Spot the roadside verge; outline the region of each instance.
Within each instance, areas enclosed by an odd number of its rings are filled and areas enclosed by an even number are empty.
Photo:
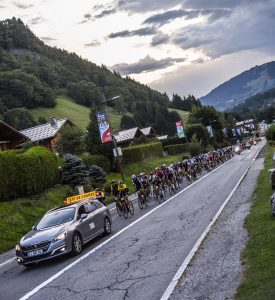
[[[251,212],[247,217],[245,221],[245,227],[248,232],[249,240],[241,256],[243,265],[245,265],[245,270],[243,274],[243,279],[236,295],[236,299],[266,299],[264,300],[274,299],[275,291],[275,219],[271,215],[270,198],[272,191],[268,171],[273,165],[272,156],[275,149],[267,144],[266,147],[266,151],[264,169],[260,174],[254,196],[255,200],[251,208]]]

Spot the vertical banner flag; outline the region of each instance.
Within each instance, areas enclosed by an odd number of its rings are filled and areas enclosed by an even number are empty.
[[[212,126],[210,125],[206,127],[208,128],[207,129],[210,137],[213,137],[213,133]]]
[[[111,142],[112,140],[112,136],[109,124],[108,118],[106,112],[97,112],[96,116],[97,118],[99,129],[100,134],[102,143]]]
[[[179,139],[180,138],[184,138],[185,137],[184,128],[183,130],[183,125],[182,121],[178,121],[180,122],[176,122],[176,126]]]

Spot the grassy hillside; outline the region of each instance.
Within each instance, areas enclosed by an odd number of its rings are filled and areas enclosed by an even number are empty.
[[[182,120],[185,125],[188,119],[189,113],[189,112],[176,109],[174,109],[170,108],[169,111],[176,111],[178,113]]]
[[[78,104],[68,97],[63,96],[59,96],[56,100],[57,104],[54,108],[38,108],[30,110],[37,121],[39,117],[43,117],[48,120],[51,116],[55,116],[57,119],[64,118],[68,118],[81,129],[85,129],[89,122],[89,114],[90,110],[86,107]],[[119,128],[120,124],[121,117],[122,117],[119,113],[115,112],[110,108],[108,108],[108,112],[110,113],[110,117],[113,129]]]

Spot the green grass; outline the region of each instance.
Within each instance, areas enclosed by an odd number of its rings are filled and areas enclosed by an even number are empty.
[[[240,300],[253,299],[253,300],[262,299],[268,300],[274,299],[275,295],[275,218],[271,216],[270,195],[271,197],[272,191],[270,181],[267,170],[273,167],[272,154],[275,149],[267,144],[266,149],[265,169],[260,174],[255,192],[255,200],[252,207],[251,212],[245,220],[245,227],[248,231],[249,239],[245,249],[242,254],[242,262],[245,266],[245,270],[242,282],[236,295],[236,299]]]
[[[43,117],[49,120],[54,115],[57,119],[66,118],[70,119],[73,123],[83,130],[88,126],[90,109],[84,106],[78,104],[68,97],[63,96],[59,96],[56,100],[57,104],[54,108],[38,108],[30,110],[36,121],[39,117]],[[120,125],[120,121],[122,116],[117,112],[115,112],[112,108],[108,108],[108,112],[110,115],[111,124],[114,129],[119,129]],[[131,115],[130,112],[126,114]]]
[[[176,109],[169,108],[169,111],[176,111],[178,113],[182,120],[184,124],[186,124],[188,120],[189,114],[189,112]]]
[[[72,194],[72,189],[65,187],[55,188],[50,189],[39,195],[34,196],[26,198],[22,198],[11,201],[4,202],[0,202],[0,253],[4,252],[13,248],[23,235],[28,232],[31,228],[39,219],[45,212],[52,208],[63,204],[64,199]]]
[[[177,155],[169,156],[151,159],[132,164],[126,165],[124,168],[124,172],[125,180],[126,184],[130,191],[131,192],[133,192],[134,188],[131,181],[131,176],[134,174],[139,174],[142,172],[147,173],[147,174],[151,171],[155,169],[155,167],[162,165],[164,163],[168,164],[173,163],[179,161],[182,157],[183,154],[179,154]],[[107,181],[116,180],[121,180],[120,174],[118,173],[109,173],[107,176]]]

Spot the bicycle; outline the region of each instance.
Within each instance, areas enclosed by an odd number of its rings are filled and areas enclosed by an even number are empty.
[[[148,193],[147,189],[143,188],[142,189],[138,191],[138,204],[141,210],[142,209],[144,208],[142,207],[148,206]]]
[[[117,213],[118,211],[119,216],[123,215],[126,220],[128,218],[128,214],[134,215],[134,206],[131,200],[129,200],[127,196],[123,196],[125,197],[121,197],[120,201],[116,203]]]

